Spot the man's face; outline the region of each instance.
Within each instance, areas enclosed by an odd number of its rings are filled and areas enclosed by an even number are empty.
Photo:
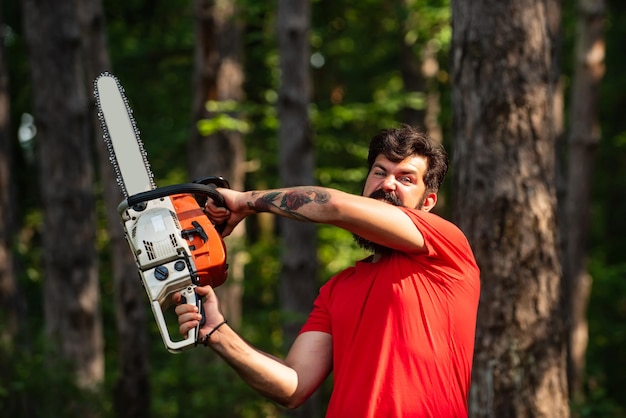
[[[381,154],[375,160],[366,180],[363,192],[364,196],[387,202],[396,206],[401,206],[428,211],[434,207],[436,200],[436,193],[426,193],[426,186],[422,180],[427,168],[427,162],[425,158],[420,156],[413,156],[396,163],[392,162]],[[353,234],[354,239],[360,247],[381,254],[389,253],[390,249]]]
[[[366,180],[362,195],[385,201],[398,206],[428,210],[433,206],[427,200],[426,191],[426,187],[423,181],[423,177],[427,169],[427,162],[425,158],[420,156],[411,156],[399,162],[393,162],[387,159],[384,155],[380,154],[375,160]]]

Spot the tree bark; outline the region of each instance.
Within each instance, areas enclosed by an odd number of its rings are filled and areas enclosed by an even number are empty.
[[[237,106],[243,99],[242,29],[234,0],[194,0],[195,31],[196,35],[193,83],[194,98],[193,107],[193,128],[189,145],[188,161],[192,178],[208,176],[222,176],[227,179],[233,189],[243,190],[245,174],[245,149],[242,130],[222,126],[210,133],[201,132],[197,123],[225,115],[235,121],[240,120],[240,113]],[[243,279],[246,256],[244,249],[245,224],[241,224],[227,239],[229,271],[228,280],[216,290],[221,302],[222,308],[230,323],[237,327],[241,324],[242,308]],[[207,103],[214,104],[210,111],[207,107]]]
[[[279,135],[279,161],[281,185],[285,187],[314,184],[315,153],[312,132],[308,113],[311,90],[309,63],[310,53],[310,42],[309,38],[311,17],[310,4],[307,0],[279,0],[277,26],[281,75],[278,97]],[[283,248],[281,260],[280,285],[280,298],[282,310],[285,318],[283,327],[286,347],[291,345],[311,309],[318,288],[317,279],[318,270],[317,257],[317,230],[315,225],[281,218],[279,224]],[[291,415],[302,417],[318,416],[320,407],[318,396],[314,396]]]
[[[112,264],[115,313],[117,333],[117,353],[118,371],[113,394],[115,416],[121,418],[145,418],[150,416],[150,409],[149,348],[146,308],[148,302],[138,274],[135,261],[125,239],[117,207],[123,198],[114,174],[99,122],[96,117],[95,100],[92,94],[90,103],[93,129],[89,130],[96,148],[109,242]],[[92,92],[94,79],[104,71],[110,71],[111,67],[106,36],[105,19],[101,0],[88,0],[76,3],[80,25],[83,56],[87,78],[86,88]]]
[[[606,8],[604,0],[579,0],[574,78],[571,95],[572,99],[571,122],[569,132],[568,167],[566,197],[564,205],[565,215],[565,223],[562,229],[565,240],[564,276],[568,307],[569,344],[568,357],[568,378],[571,399],[576,403],[583,402],[583,383],[588,333],[586,314],[591,288],[591,278],[587,271],[588,245],[594,164],[596,153],[601,137],[598,115],[598,106],[600,83],[604,73],[605,44],[604,39],[604,24],[606,16]]]
[[[91,124],[80,53],[80,30],[73,1],[42,2],[31,0],[23,0],[23,10],[25,34],[30,53],[35,119],[38,131],[37,138],[41,199],[44,209],[42,231],[43,240],[44,308],[47,339],[49,346],[58,349],[60,357],[73,366],[76,382],[81,388],[95,388],[103,382],[104,371],[103,341],[97,269],[95,200],[93,188]]]
[[[552,48],[559,35],[550,30],[545,2],[534,0],[503,2],[497,0],[474,2],[453,0],[453,123],[454,218],[472,244],[481,270],[482,290],[479,310],[470,404],[470,417],[569,417],[566,374],[566,343],[562,301],[561,269],[556,218],[555,167],[555,141],[553,127],[554,56]]]

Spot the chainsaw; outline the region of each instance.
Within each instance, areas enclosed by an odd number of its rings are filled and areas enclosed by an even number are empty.
[[[157,187],[125,91],[116,76],[106,72],[98,76],[94,82],[94,94],[104,138],[116,176],[125,199],[116,207],[122,220],[125,237],[133,254],[143,286],[146,292],[164,344],[169,352],[178,353],[198,344],[199,327],[189,331],[184,339],[173,339],[170,334],[165,312],[173,305],[172,300],[173,293],[180,292],[184,303],[195,304],[202,313],[202,302],[195,292],[195,286],[210,285],[214,288],[224,283],[227,277],[226,249],[220,233],[225,225],[214,225],[201,209],[209,197],[219,206],[227,206],[215,187],[229,187],[228,181],[220,177],[204,177],[188,183]]]

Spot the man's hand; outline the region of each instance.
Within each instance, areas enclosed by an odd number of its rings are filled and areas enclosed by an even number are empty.
[[[326,333],[313,331],[303,333],[298,336],[285,360],[278,359],[251,346],[229,327],[219,327],[218,338],[214,338],[209,346],[240,374],[246,383],[262,394],[289,408],[293,408],[301,404],[315,391],[332,370],[332,336]],[[198,296],[202,298],[206,321],[200,330],[200,339],[204,339],[211,331],[224,322],[224,318],[219,309],[218,299],[210,286],[194,288]],[[202,318],[195,305],[181,304],[175,310],[178,316],[180,333],[186,335],[188,331],[197,326]],[[177,292],[174,297],[175,303],[180,303],[181,295]]]
[[[219,302],[211,286],[195,287],[196,294],[203,300],[203,308],[205,315],[205,323],[199,331],[200,335],[200,339],[203,338],[218,325],[224,321],[224,317],[219,309]],[[188,331],[197,327],[202,319],[202,315],[199,312],[197,306],[184,303],[176,306],[175,311],[178,317],[179,331],[182,335],[187,335]],[[174,295],[174,303],[180,303],[182,297],[179,292]]]
[[[212,220],[214,224],[218,224],[227,223],[221,235],[225,237],[231,234],[235,227],[247,216],[255,212],[249,209],[244,205],[239,204],[244,193],[225,188],[217,188],[218,192],[222,195],[225,201],[227,208],[217,206],[213,200],[209,198],[207,199],[204,210],[207,216]]]

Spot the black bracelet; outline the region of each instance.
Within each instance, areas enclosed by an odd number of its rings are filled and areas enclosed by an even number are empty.
[[[227,323],[227,321],[225,318],[222,322],[217,325],[206,335],[202,341],[203,345],[206,347],[208,347],[209,341],[212,334],[216,331],[223,325]]]

